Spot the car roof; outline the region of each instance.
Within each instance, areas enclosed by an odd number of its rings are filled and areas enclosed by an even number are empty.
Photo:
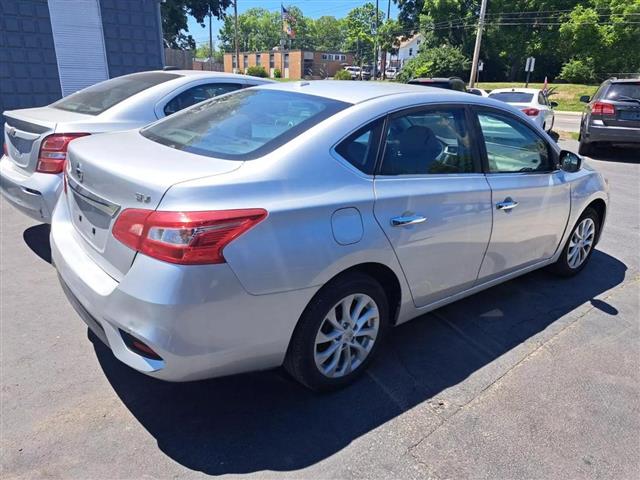
[[[383,96],[407,93],[427,93],[441,96],[445,94],[452,95],[467,95],[463,92],[394,82],[354,82],[335,80],[317,80],[314,81],[278,82],[271,84],[262,85],[252,88],[295,92],[300,93],[319,96],[343,102],[355,104]]]
[[[630,78],[628,79],[611,79],[607,80],[610,81],[612,83],[640,83],[640,78]]]
[[[491,90],[490,94],[497,93],[509,92],[526,93],[536,94],[540,92],[541,90],[542,89],[528,88],[523,88],[512,87],[508,88],[504,88],[496,89]]]

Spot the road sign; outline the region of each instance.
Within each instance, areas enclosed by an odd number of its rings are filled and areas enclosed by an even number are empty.
[[[535,63],[535,57],[528,57],[526,60],[525,68],[525,72],[532,72],[534,71]]]
[[[483,67],[484,65],[482,60],[481,59],[478,63],[478,71],[483,71]]]

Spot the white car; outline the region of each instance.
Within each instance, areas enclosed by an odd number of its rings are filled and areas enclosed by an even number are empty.
[[[356,66],[347,66],[343,69],[350,73],[352,80],[355,80],[360,79],[361,75],[361,71],[360,67]]]
[[[394,67],[388,67],[385,72],[385,75],[387,79],[395,79],[398,73],[398,69]]]
[[[489,94],[489,98],[496,99],[510,104],[524,113],[536,124],[548,132],[553,128],[554,120],[554,115],[553,108],[557,107],[557,103],[549,101],[543,90],[538,89],[520,88],[493,89]]]
[[[475,88],[470,88],[468,89],[468,93],[483,97],[487,97],[490,95],[489,94],[486,90],[473,87]]]
[[[48,106],[2,112],[5,119],[3,153],[0,162],[0,193],[11,205],[36,220],[49,223],[53,209],[62,187],[62,173],[69,143],[80,137],[107,132],[138,128],[207,99],[244,88],[271,82],[266,79],[226,73],[185,70],[140,72],[110,79],[74,93]]]

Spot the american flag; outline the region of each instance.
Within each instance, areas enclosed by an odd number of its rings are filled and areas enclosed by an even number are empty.
[[[284,33],[286,33],[289,38],[295,38],[295,31],[292,26],[295,22],[295,18],[291,16],[289,11],[281,4],[281,14],[283,25],[283,29]]]

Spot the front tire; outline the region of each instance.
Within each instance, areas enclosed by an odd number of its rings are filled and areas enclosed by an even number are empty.
[[[598,238],[600,221],[598,213],[592,208],[587,208],[579,219],[574,227],[558,260],[552,265],[552,269],[556,274],[566,277],[572,276],[578,273],[585,267],[593,252],[596,240]]]
[[[578,154],[588,156],[593,155],[593,154],[596,148],[596,144],[595,143],[587,142],[583,139],[583,135],[581,133],[581,139],[579,143]]]
[[[345,386],[362,374],[371,361],[384,337],[389,324],[387,298],[380,284],[369,276],[354,272],[338,278],[323,287],[309,304],[303,313],[292,337],[284,364],[285,369],[298,381],[312,390],[319,391],[331,390]]]

